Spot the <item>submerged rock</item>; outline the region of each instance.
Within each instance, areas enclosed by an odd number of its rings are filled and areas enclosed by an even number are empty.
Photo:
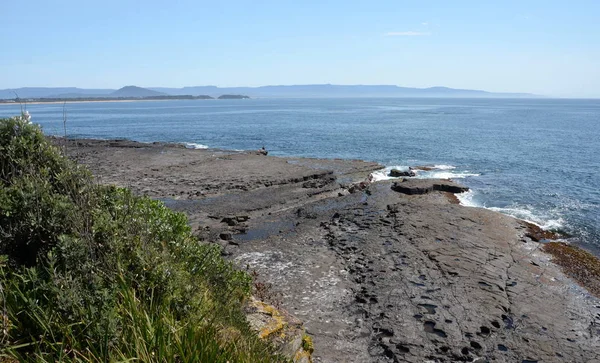
[[[409,167],[409,170],[417,170],[426,171],[430,171],[438,169],[434,166],[413,166]]]

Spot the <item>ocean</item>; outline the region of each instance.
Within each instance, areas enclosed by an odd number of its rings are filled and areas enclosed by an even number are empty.
[[[472,191],[459,197],[463,205],[488,208],[536,223],[547,229],[557,230],[567,234],[570,241],[600,255],[600,100],[523,99],[282,99],[206,100],[82,103],[67,103],[65,107],[67,117],[66,128],[67,136],[79,138],[122,138],[145,142],[159,141],[184,143],[190,148],[212,148],[250,150],[265,146],[271,155],[376,160],[389,168],[427,165],[436,165],[438,169],[420,173],[418,177],[452,178],[470,187]],[[46,134],[63,135],[63,104],[31,104],[26,107],[32,115],[32,121],[41,125]],[[0,105],[0,117],[20,114],[19,105]],[[385,173],[379,173],[376,178],[386,178]]]

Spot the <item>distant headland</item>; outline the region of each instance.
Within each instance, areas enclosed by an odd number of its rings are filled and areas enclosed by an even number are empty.
[[[18,98],[22,100],[43,102],[113,100],[202,99],[287,98],[347,98],[360,97],[455,98],[539,98],[543,96],[526,93],[499,93],[480,90],[458,89],[443,87],[417,88],[403,87],[392,85],[346,85],[316,84],[314,85],[277,85],[254,87],[232,87],[200,86],[177,88],[153,87],[145,88],[134,86],[128,86],[118,89],[87,89],[71,87],[29,87],[10,89],[0,89],[0,100],[7,102],[13,102]]]
[[[95,90],[74,89],[80,92],[53,93],[53,91],[66,90],[62,88],[24,88],[8,90],[0,90],[0,103],[18,103],[22,102],[35,103],[87,102],[118,102],[148,100],[146,101],[159,100],[199,100],[222,99],[247,99],[251,97],[237,94],[224,94],[217,97],[201,94],[196,95],[184,94],[180,94],[172,95],[150,89],[134,86],[126,86],[115,91],[105,94],[89,92]],[[5,96],[12,93],[12,97]]]

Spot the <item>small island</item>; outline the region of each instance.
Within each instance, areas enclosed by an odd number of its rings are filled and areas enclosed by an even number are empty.
[[[248,99],[251,97],[244,95],[238,95],[230,94],[226,94],[218,97],[218,99]]]

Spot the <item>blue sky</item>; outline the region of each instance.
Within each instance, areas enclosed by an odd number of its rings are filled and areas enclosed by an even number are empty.
[[[600,1],[526,1],[348,1],[236,1],[160,1],[2,0],[0,4],[0,41],[2,52],[0,58],[0,88],[31,86],[73,86],[89,88],[118,88],[125,85],[181,87],[194,85],[253,86],[272,84],[393,84],[412,87],[443,86],[506,92],[525,92],[564,97],[600,97]]]

